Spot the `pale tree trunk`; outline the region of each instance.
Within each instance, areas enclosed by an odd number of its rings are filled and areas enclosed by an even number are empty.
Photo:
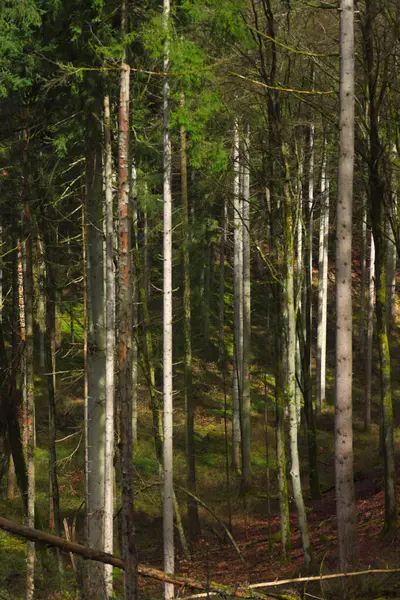
[[[180,132],[181,189],[183,214],[183,242],[182,246],[183,256],[183,298],[184,320],[184,387],[185,409],[186,447],[187,477],[187,489],[196,496],[196,476],[195,453],[194,422],[194,413],[195,409],[192,384],[192,356],[191,333],[191,299],[189,243],[190,243],[188,197],[187,146],[186,131],[184,125],[180,125]],[[188,510],[188,518],[189,538],[192,542],[199,536],[200,528],[197,504],[193,498],[189,497],[187,506]],[[181,106],[184,106],[184,95],[181,94]]]
[[[306,422],[309,463],[309,477],[311,494],[313,498],[320,498],[320,491],[318,474],[315,418],[312,395],[312,285],[313,281],[312,268],[313,236],[313,212],[314,190],[314,141],[315,136],[314,125],[310,125],[306,139],[308,144],[305,150],[306,164],[308,175],[308,193],[304,203],[305,213],[305,229],[306,233],[305,242],[305,283],[303,291],[303,297],[302,310],[299,318],[300,323],[299,338],[302,362],[304,402],[304,411]]]
[[[164,69],[165,75],[163,85],[163,219],[164,223],[163,240],[163,406],[164,412],[163,419],[164,433],[163,462],[163,532],[164,554],[164,571],[169,574],[174,573],[175,563],[174,559],[173,484],[173,384],[172,355],[172,338],[173,334],[172,325],[172,192],[171,188],[172,172],[172,159],[171,136],[169,128],[170,100],[170,86],[168,73],[170,68],[170,42],[169,38],[170,16],[170,0],[163,0],[163,26],[165,35],[164,54]],[[171,600],[174,595],[174,584],[166,583],[164,587],[165,600]]]
[[[25,271],[24,275],[25,309],[26,338],[25,347],[25,357],[26,413],[27,467],[28,477],[27,527],[34,527],[35,523],[35,415],[33,357],[33,267],[32,244],[32,224],[29,200],[29,195],[27,167],[27,152],[28,138],[27,131],[24,129],[24,183],[25,205],[25,216],[24,223],[26,240],[25,245]],[[35,543],[30,541],[27,544],[27,600],[33,599],[35,586],[34,582],[35,562]]]
[[[228,518],[229,529],[232,530],[231,486],[230,481],[229,454],[228,421],[227,423],[227,362],[225,340],[225,261],[226,235],[228,224],[228,218],[227,203],[225,199],[224,200],[221,223],[220,255],[219,302],[219,359],[223,380],[224,406],[224,431],[225,453],[225,470],[227,494]]]
[[[20,411],[20,416],[22,439],[24,450],[26,453],[27,441],[27,425],[26,421],[27,403],[26,369],[26,354],[23,350],[26,344],[26,325],[24,279],[24,248],[19,238],[17,244],[17,264],[18,286],[18,301],[19,323],[20,339],[22,351],[21,350],[20,371],[20,388],[22,388],[22,403]]]
[[[319,413],[324,406],[326,401],[326,356],[327,334],[327,302],[328,280],[328,251],[329,229],[329,181],[327,177],[326,148],[326,141],[325,146],[321,177],[321,201],[320,218],[319,241],[318,300],[317,350],[316,365],[317,382],[316,391],[316,409]]]
[[[233,162],[234,176],[233,201],[234,216],[233,220],[234,228],[234,274],[233,278],[234,294],[234,337],[233,370],[232,409],[232,467],[235,471],[239,471],[240,461],[241,432],[240,417],[240,412],[242,392],[242,355],[243,333],[242,306],[243,277],[242,266],[243,253],[242,250],[242,223],[240,201],[240,175],[239,152],[239,124],[235,118],[234,125]]]
[[[242,493],[246,494],[250,490],[252,478],[251,465],[251,400],[250,377],[251,331],[251,283],[250,260],[250,178],[249,167],[250,155],[249,151],[250,139],[249,125],[246,123],[244,128],[243,145],[243,164],[242,171],[243,175],[242,222],[243,268],[243,345],[242,349],[243,355],[242,404],[241,411],[241,417],[242,425],[241,429],[242,437]]]
[[[296,242],[297,248],[297,261],[296,296],[296,313],[299,315],[302,311],[302,291],[304,282],[303,281],[303,218],[302,195],[300,191],[299,196],[299,203],[297,217],[297,238]],[[298,425],[300,428],[301,422],[302,389],[297,381],[296,381],[295,399],[297,415]],[[299,337],[296,338],[296,373],[300,383],[302,380],[302,367],[300,345]]]
[[[368,299],[367,326],[367,351],[365,365],[365,408],[364,425],[365,431],[369,431],[371,427],[371,398],[372,376],[372,362],[373,340],[373,323],[374,315],[375,293],[375,247],[373,234],[371,230],[370,243],[369,272],[368,279],[368,288],[369,292]]]
[[[304,408],[308,427],[310,422],[307,416],[311,410],[308,406],[308,395],[312,403],[311,377],[312,357],[312,318],[313,314],[312,309],[313,265],[313,214],[314,192],[314,154],[315,132],[314,124],[310,124],[307,138],[308,146],[305,150],[305,162],[308,172],[308,177],[307,188],[308,194],[305,199],[304,206],[305,237],[304,244],[304,279],[302,312],[304,321],[303,327],[305,343],[304,351],[305,355],[303,362],[303,369],[304,387],[309,393],[305,394],[304,401],[305,405]]]
[[[118,361],[119,381],[118,385],[119,403],[120,452],[122,521],[121,533],[122,545],[122,555],[125,563],[124,580],[124,600],[135,600],[137,593],[137,555],[135,539],[134,514],[133,464],[132,411],[132,278],[131,229],[132,225],[129,196],[129,132],[130,66],[125,62],[126,54],[124,49],[121,63],[118,156],[119,186],[118,208],[119,220],[119,234],[118,255],[119,259],[118,294]],[[127,28],[127,2],[123,0],[121,8],[121,33],[124,45]]]
[[[105,181],[105,217],[106,239],[105,267],[106,271],[105,284],[106,308],[106,346],[105,369],[105,422],[104,493],[104,552],[113,553],[114,484],[114,434],[115,392],[114,369],[115,337],[115,293],[113,251],[114,229],[113,206],[111,128],[110,105],[109,95],[104,96],[104,137],[105,163],[104,167]],[[107,597],[111,597],[113,592],[112,569],[111,565],[104,565],[104,574],[106,593]]]
[[[336,207],[337,219],[336,256],[336,378],[335,401],[335,477],[340,566],[342,571],[347,572],[357,562],[357,535],[356,530],[357,520],[353,473],[352,393],[352,280],[351,276],[352,256],[352,216],[354,157],[354,11],[353,0],[341,0],[340,25],[340,55],[341,59],[340,80],[340,115],[339,119],[340,139],[337,203]]]
[[[396,286],[396,265],[397,251],[395,241],[394,233],[392,229],[393,213],[396,213],[396,200],[395,200],[391,215],[387,218],[386,233],[387,246],[386,257],[386,317],[388,332],[390,333],[395,322],[395,308]]]
[[[366,273],[366,250],[367,228],[367,202],[364,200],[362,209],[361,238],[361,275],[360,298],[360,311],[359,334],[359,348],[360,356],[364,358],[365,334],[365,319]]]
[[[138,409],[137,405],[138,397],[138,308],[138,298],[139,294],[138,283],[138,273],[137,264],[139,251],[138,240],[138,221],[137,198],[137,169],[134,161],[132,161],[131,174],[131,195],[132,217],[133,238],[132,245],[135,258],[132,262],[132,277],[133,281],[132,308],[133,330],[132,345],[132,438],[134,447],[137,443],[138,435]]]
[[[86,158],[87,230],[87,273],[89,314],[90,318],[87,353],[87,381],[88,391],[87,414],[87,504],[86,508],[87,522],[88,545],[102,551],[104,540],[103,520],[104,498],[105,403],[105,332],[104,313],[103,224],[101,167],[101,147],[97,121],[93,117],[90,121],[89,127],[96,137],[90,140]],[[95,600],[104,594],[103,567],[91,560],[87,565],[88,576],[86,593],[88,598]]]
[[[285,246],[284,244],[285,261],[284,299],[283,303],[286,335],[286,378],[285,387],[287,404],[289,411],[289,426],[291,461],[291,475],[293,494],[297,510],[299,527],[301,534],[304,553],[304,561],[306,570],[310,567],[312,562],[312,553],[308,530],[306,513],[302,491],[298,445],[298,424],[295,397],[295,358],[296,336],[296,325],[294,305],[294,236],[292,218],[292,207],[288,189],[285,185],[284,226]]]
[[[45,270],[45,264],[43,256],[43,242],[40,236],[38,236],[36,245],[39,263],[37,267],[35,294],[37,298],[37,305],[35,319],[39,329],[39,356],[40,366],[43,370],[45,367],[45,342],[46,322],[45,295],[46,297],[45,282],[46,275]]]

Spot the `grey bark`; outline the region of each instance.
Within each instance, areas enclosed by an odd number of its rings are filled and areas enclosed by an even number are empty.
[[[327,302],[328,280],[328,251],[329,229],[329,181],[327,177],[326,148],[326,141],[325,143],[324,156],[321,177],[321,201],[320,218],[319,241],[319,262],[318,285],[318,310],[317,343],[316,370],[317,377],[316,398],[316,409],[319,413],[324,406],[326,399],[326,359],[327,327]]]
[[[365,364],[365,406],[364,427],[366,431],[369,431],[371,426],[371,398],[372,376],[372,362],[373,340],[373,323],[374,315],[375,293],[375,245],[372,231],[371,230],[370,241],[370,253],[369,260],[368,283],[368,301],[367,324],[367,350]]]
[[[340,566],[342,571],[347,572],[357,561],[356,511],[353,472],[352,394],[352,282],[351,273],[353,180],[354,170],[354,11],[353,0],[341,0],[340,25],[340,115],[339,119],[340,139],[337,203],[336,260],[336,377],[335,400],[335,469],[336,503],[338,530]]]
[[[169,127],[170,111],[170,84],[169,80],[170,60],[170,41],[169,37],[170,17],[170,0],[163,0],[163,25],[165,37],[164,48],[164,68],[163,97],[163,219],[164,223],[163,242],[163,360],[163,403],[164,413],[163,418],[164,436],[163,459],[163,480],[164,484],[163,511],[164,570],[168,574],[174,573],[175,562],[174,558],[173,489],[173,383],[172,360],[172,339],[173,335],[172,326],[172,192],[171,194],[172,165],[171,136]],[[174,595],[174,586],[167,582],[164,587],[165,600],[171,600]]]
[[[243,369],[241,423],[242,451],[242,493],[247,493],[251,486],[252,477],[251,460],[251,390],[250,386],[251,334],[251,283],[250,260],[250,171],[249,167],[250,159],[250,154],[249,150],[250,142],[250,133],[248,124],[246,123],[244,128],[243,145],[243,175],[242,222],[243,270],[243,334],[242,359]]]
[[[234,172],[233,193],[233,204],[234,214],[233,218],[234,232],[234,321],[234,342],[233,365],[232,413],[232,469],[239,471],[240,459],[241,432],[240,415],[240,411],[242,392],[242,362],[243,329],[242,306],[243,280],[242,261],[243,257],[242,246],[242,224],[240,200],[240,175],[239,152],[239,125],[236,118],[234,124],[233,165]]]

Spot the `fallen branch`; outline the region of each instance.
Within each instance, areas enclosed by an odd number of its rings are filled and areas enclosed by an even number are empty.
[[[48,546],[59,548],[64,551],[79,555],[86,559],[92,560],[106,564],[110,564],[115,567],[124,569],[124,563],[122,559],[113,555],[73,542],[64,539],[39,530],[20,525],[10,520],[0,517],[0,528],[8,532],[22,537],[30,541],[42,543]],[[267,597],[261,593],[254,593],[249,594],[244,590],[239,590],[223,585],[211,582],[209,585],[205,583],[180,576],[166,574],[164,572],[154,568],[138,565],[138,572],[140,576],[176,585],[205,591],[205,597],[210,592],[216,595],[221,595],[225,597],[258,598],[265,600]]]
[[[301,583],[307,583],[315,581],[343,578],[351,578],[357,576],[375,574],[391,574],[400,573],[400,568],[396,569],[372,569],[347,573],[339,573],[324,575],[299,577],[297,578],[281,580],[252,584],[247,586],[248,591],[261,588],[270,588],[289,584],[291,585]],[[188,600],[200,598],[204,598],[210,595],[217,595],[217,593],[210,592],[212,593],[200,593],[184,597],[182,600]]]

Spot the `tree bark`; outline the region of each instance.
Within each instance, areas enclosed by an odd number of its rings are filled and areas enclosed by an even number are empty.
[[[24,207],[25,249],[25,266],[24,279],[26,336],[25,349],[25,358],[26,412],[27,470],[28,478],[27,526],[33,528],[35,521],[35,414],[33,358],[33,270],[32,239],[33,233],[30,206],[28,172],[28,133],[25,128],[24,133],[23,167],[24,173],[24,192],[25,196]],[[28,542],[27,547],[27,600],[34,599],[35,546],[34,542]]]
[[[368,432],[371,427],[371,398],[372,376],[372,362],[373,340],[373,325],[375,298],[375,247],[373,234],[371,230],[370,241],[369,274],[368,277],[368,301],[367,324],[367,351],[365,365],[365,405],[364,428]]]
[[[188,197],[188,182],[187,143],[185,126],[181,124],[180,132],[181,191],[183,214],[183,242],[182,246],[183,260],[183,298],[184,320],[184,388],[185,410],[186,448],[187,478],[187,489],[196,496],[196,475],[195,452],[194,423],[195,408],[192,384],[192,356],[191,333],[191,298],[189,242],[190,244]],[[190,541],[194,541],[200,533],[200,525],[197,504],[193,497],[188,496],[188,524]],[[181,98],[181,106],[184,106],[185,99],[182,93]]]
[[[170,84],[169,80],[170,58],[170,41],[169,37],[170,19],[170,0],[163,0],[163,25],[165,37],[164,50],[164,71],[165,75],[163,85],[163,223],[164,227],[163,236],[163,406],[164,410],[163,423],[164,428],[163,469],[164,496],[163,501],[163,515],[164,569],[167,574],[172,574],[174,570],[174,544],[173,501],[173,381],[172,358],[172,339],[173,335],[172,326],[172,192],[171,188],[172,170],[172,159],[171,136],[169,127],[170,107]],[[166,582],[164,589],[165,600],[171,600],[174,595],[174,586]]]
[[[308,529],[307,519],[302,490],[298,446],[298,424],[295,397],[295,357],[296,335],[296,325],[294,305],[294,236],[292,218],[292,207],[289,190],[285,184],[284,224],[284,240],[285,264],[284,297],[283,304],[285,320],[286,345],[285,349],[287,366],[285,386],[286,400],[289,412],[289,423],[291,466],[291,475],[293,494],[297,510],[299,527],[301,533],[304,556],[305,569],[310,568],[312,561],[312,553]]]
[[[365,334],[365,302],[366,280],[366,247],[367,225],[367,202],[364,200],[362,209],[361,238],[361,278],[360,301],[360,312],[359,335],[359,346],[360,356],[364,358]]]
[[[290,526],[289,499],[287,477],[285,439],[285,426],[284,409],[285,405],[284,382],[284,365],[283,346],[280,338],[281,332],[277,331],[275,337],[275,360],[276,364],[275,385],[276,415],[276,453],[278,469],[278,481],[280,512],[281,551],[284,562],[290,558],[291,547]],[[281,322],[279,318],[277,322]]]
[[[119,381],[118,385],[120,442],[122,521],[122,553],[125,564],[124,579],[124,596],[126,600],[135,600],[137,593],[137,555],[135,539],[133,500],[133,466],[132,462],[133,450],[132,425],[132,293],[131,220],[129,196],[129,109],[130,87],[130,68],[126,61],[124,50],[121,67],[120,86],[119,136],[118,145],[119,193],[118,203],[119,221],[119,242],[118,251],[119,261],[118,294],[118,330],[119,334],[118,345],[118,353]],[[121,11],[121,28],[123,43],[125,44],[127,9],[126,0],[123,0]]]
[[[243,187],[242,210],[242,223],[243,269],[243,346],[242,350],[243,354],[243,365],[242,402],[241,417],[242,425],[241,429],[242,439],[242,493],[246,494],[250,490],[252,480],[251,457],[251,400],[250,377],[251,329],[251,283],[250,260],[250,157],[249,149],[250,139],[249,125],[246,122],[244,129],[243,144]]]
[[[341,0],[340,25],[340,55],[341,59],[340,80],[340,115],[339,119],[340,139],[337,206],[336,261],[336,378],[335,401],[335,468],[336,502],[338,529],[340,565],[342,571],[347,572],[357,561],[356,511],[353,474],[352,392],[352,282],[351,273],[353,177],[354,171],[354,11],[353,0]]]
[[[89,323],[87,354],[88,391],[87,414],[87,499],[88,503],[86,507],[87,521],[88,545],[102,550],[104,541],[104,525],[103,520],[104,502],[105,410],[105,344],[104,301],[104,263],[103,240],[103,206],[101,168],[102,158],[101,141],[98,120],[93,115],[88,122],[88,143],[86,161],[86,201],[88,225],[87,230],[87,274],[89,314]],[[88,576],[86,594],[90,600],[98,600],[104,591],[103,569],[96,563],[87,563]],[[99,107],[95,106],[96,113],[100,119]]]
[[[319,413],[324,406],[326,401],[326,361],[327,331],[327,302],[328,280],[328,261],[329,219],[329,181],[327,177],[326,150],[326,141],[325,143],[324,156],[321,177],[321,201],[320,220],[319,243],[319,265],[318,288],[318,315],[317,338],[317,362],[316,369],[317,377],[316,400],[316,409]]]
[[[115,392],[114,369],[115,339],[115,293],[113,252],[114,248],[114,227],[113,204],[112,175],[111,121],[109,95],[104,96],[104,147],[105,155],[104,159],[105,191],[106,267],[105,287],[106,305],[106,346],[105,369],[105,439],[104,514],[104,551],[112,554],[113,548],[114,489],[114,436]],[[112,568],[107,564],[104,569],[105,590],[108,598],[112,596],[113,591]]]
[[[242,364],[243,330],[242,307],[243,278],[242,265],[243,254],[242,249],[242,225],[240,199],[239,126],[237,119],[235,119],[234,124],[233,162],[234,176],[233,203],[234,216],[233,220],[234,226],[234,337],[233,371],[232,408],[232,467],[235,471],[239,471],[240,459],[241,433],[240,412],[242,393]]]

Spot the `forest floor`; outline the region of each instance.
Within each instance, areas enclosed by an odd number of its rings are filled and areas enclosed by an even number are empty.
[[[281,563],[276,476],[273,379],[271,365],[261,370],[259,358],[268,346],[262,328],[253,330],[255,360],[252,371],[253,487],[245,502],[240,496],[240,478],[230,472],[230,497],[228,502],[225,461],[224,384],[214,361],[194,360],[194,391],[196,398],[196,430],[197,492],[204,505],[200,510],[202,530],[189,561],[184,558],[177,535],[176,540],[177,556],[176,571],[191,578],[237,585],[295,577],[302,574],[303,557],[294,504],[291,504],[292,553],[290,562]],[[384,509],[383,462],[379,454],[379,366],[374,356],[373,425],[369,434],[363,430],[364,387],[362,377],[363,367],[354,359],[354,438],[356,494],[358,513],[359,569],[400,568],[400,539],[398,535],[382,536]],[[76,539],[82,542],[83,502],[82,364],[61,348],[59,352],[59,369],[66,372],[60,376],[57,403],[57,450],[62,518],[76,531]],[[317,421],[318,460],[322,499],[314,502],[308,495],[306,434],[302,426],[300,435],[300,446],[304,491],[317,574],[334,572],[338,569],[333,446],[333,375],[329,369],[327,404]],[[140,563],[162,568],[162,532],[160,483],[152,435],[151,414],[144,385],[139,391],[139,442],[134,454],[136,531]],[[0,531],[0,600],[18,600],[24,597],[25,573],[25,543],[21,540]],[[37,528],[48,529],[48,501],[47,402],[43,382],[36,381],[37,466]],[[73,600],[78,597],[76,579],[68,555],[64,560],[64,581],[60,587],[53,551],[41,548],[38,552],[37,598]],[[183,396],[178,392],[174,400],[174,466],[178,500],[184,513],[186,498],[181,488],[185,487],[184,421]],[[357,578],[358,590],[362,598],[400,598],[400,573],[382,576],[370,575]],[[400,451],[400,345],[397,331],[392,340],[396,450]],[[310,598],[339,598],[342,591],[338,579],[310,585],[288,586]],[[7,499],[7,483],[4,477],[0,484],[0,515],[22,522],[21,497],[16,493],[14,500]],[[162,585],[146,580],[140,580],[141,596],[148,600],[162,597]],[[240,551],[240,556],[226,534],[230,506],[232,514],[232,532]],[[115,569],[116,598],[121,592],[121,572]],[[334,344],[328,339],[328,365],[333,366]],[[270,512],[267,500],[267,464],[270,478]],[[176,372],[176,389],[181,389],[181,372]],[[267,407],[268,426],[265,430],[265,407]],[[400,470],[398,476],[398,494],[400,498]],[[274,593],[284,593],[282,588],[274,588]],[[231,414],[228,400],[228,426]],[[229,401],[230,380],[226,389]],[[114,553],[120,553],[117,541]]]

